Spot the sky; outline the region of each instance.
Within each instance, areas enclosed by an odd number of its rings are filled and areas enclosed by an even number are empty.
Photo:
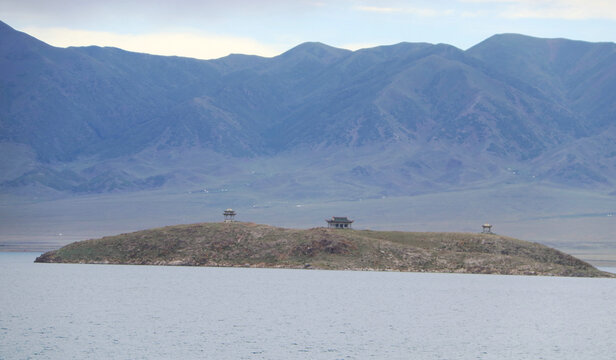
[[[109,0],[96,2],[81,0],[0,0],[0,20],[12,27],[57,47],[97,45],[116,47],[131,51],[209,59],[222,57],[232,53],[251,54],[270,57],[277,55],[303,42],[318,41],[332,46],[354,50],[361,48],[407,42],[446,43],[465,50],[495,34],[516,33],[545,38],[562,38],[598,42],[616,42],[616,0],[433,0],[429,1],[375,0],[179,0],[172,1],[154,0]]]

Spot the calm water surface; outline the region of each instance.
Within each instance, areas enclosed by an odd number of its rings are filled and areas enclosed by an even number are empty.
[[[616,280],[510,276],[298,270],[53,264],[34,264],[35,253],[0,253],[0,359],[371,359],[616,359]]]

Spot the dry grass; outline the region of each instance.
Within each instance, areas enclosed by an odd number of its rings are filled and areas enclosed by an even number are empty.
[[[73,243],[58,250],[43,254],[37,261],[48,262],[135,264],[308,268],[362,270],[448,272],[570,276],[613,277],[576,258],[542,245],[497,235],[462,233],[422,233],[342,230],[319,228],[305,230],[287,229],[249,223],[203,223],[198,224],[171,226]]]

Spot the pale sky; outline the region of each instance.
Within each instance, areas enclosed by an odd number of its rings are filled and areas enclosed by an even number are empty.
[[[497,33],[517,33],[539,37],[616,42],[616,0],[433,0],[429,1],[379,0],[187,0],[166,1],[110,0],[98,2],[83,0],[0,0],[0,20],[49,44],[60,47],[93,45],[118,47],[126,50],[164,55],[175,55],[206,59],[217,58],[233,53],[275,56],[303,42],[318,41],[332,46],[351,49],[406,42],[446,43],[465,49]]]

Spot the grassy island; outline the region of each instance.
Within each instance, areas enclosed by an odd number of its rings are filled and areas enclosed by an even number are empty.
[[[559,251],[539,244],[494,234],[403,232],[314,228],[305,230],[289,229],[250,223],[233,222],[229,223],[204,223],[163,227],[72,243],[59,249],[42,254],[35,262],[52,263],[124,264],[288,268],[429,272],[445,272],[495,274],[600,277],[616,277],[612,274],[600,271],[589,264]]]

